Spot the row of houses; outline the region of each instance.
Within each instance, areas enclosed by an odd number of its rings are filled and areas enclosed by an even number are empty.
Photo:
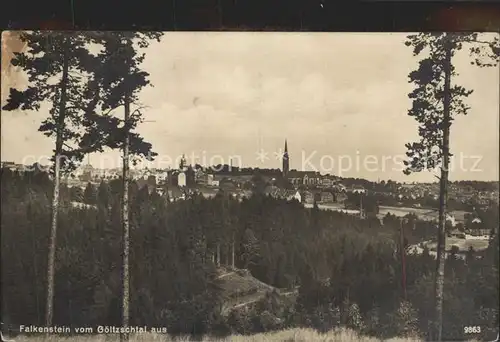
[[[465,203],[469,203],[472,201],[476,204],[485,206],[490,204],[491,201],[498,202],[498,190],[484,191],[477,190],[471,186],[452,184],[449,185],[448,194],[451,199],[452,198],[458,202]],[[439,187],[437,183],[418,183],[414,184],[401,184],[390,194],[401,199],[413,199],[413,200],[425,197],[432,197],[437,200],[439,194]]]
[[[1,169],[7,169],[13,172],[17,172],[21,174],[25,172],[39,171],[46,172],[49,170],[49,166],[40,164],[39,163],[35,163],[31,165],[26,165],[8,161],[5,161],[1,162]]]
[[[89,181],[96,181],[117,179],[121,177],[123,170],[120,168],[104,169],[96,168],[89,164],[86,164],[73,172],[72,177],[88,182]],[[160,182],[166,180],[168,176],[167,170],[155,169],[135,169],[133,168],[129,170],[131,179],[136,180],[143,179],[147,179],[153,176]]]
[[[159,186],[147,181],[137,181],[140,188],[148,186],[150,192],[155,191],[161,195],[166,195],[172,201],[185,199],[194,194],[199,194],[207,198],[215,197],[218,192],[222,191],[238,199],[249,198],[253,191],[239,188],[224,189],[224,187],[219,188],[215,187],[200,186],[191,188],[178,186]],[[264,191],[265,194],[274,198],[287,200],[288,201],[295,200],[302,203],[343,203],[347,197],[346,193],[333,191],[303,191],[279,188],[275,186],[267,186]]]
[[[20,164],[12,162],[7,161],[5,162],[1,162],[1,168],[4,169],[8,169],[11,171],[24,171],[25,167],[23,164]]]
[[[297,187],[300,186],[306,186],[323,187],[327,188],[338,184],[338,178],[334,176],[328,176],[322,175],[318,172],[314,171],[304,171],[290,170],[286,175],[286,177],[290,183]]]
[[[234,184],[234,188],[242,188],[251,184],[252,175],[238,175],[224,176],[211,174],[206,172],[202,169],[189,166],[183,161],[178,169],[129,169],[132,180],[147,179],[154,176],[159,184],[163,183],[173,186],[184,186],[191,187],[196,184],[204,186],[217,187],[224,185],[230,187]],[[335,176],[323,176],[319,172],[291,170],[286,178],[296,187],[307,188],[318,188],[325,189],[334,188],[338,191],[349,191],[361,193],[367,191],[359,186],[359,188],[347,189],[341,184]],[[119,168],[109,169],[104,169],[94,168],[92,165],[88,164],[77,169],[73,174],[73,178],[79,179],[85,182],[117,179],[121,177],[123,171]]]
[[[236,199],[241,201],[246,198],[248,198],[252,195],[251,191],[244,190],[240,190],[231,192],[223,192],[221,189],[205,187],[193,188],[170,187],[166,189],[164,188],[157,188],[157,192],[161,195],[166,196],[170,202],[178,201],[179,200],[184,200],[194,195],[200,195],[206,198],[213,198],[219,194],[228,195]]]
[[[315,191],[307,190],[303,191],[279,188],[275,186],[269,186],[265,188],[264,193],[269,196],[276,198],[288,200],[296,200],[302,203],[306,203],[311,204],[315,202],[320,203],[343,203],[348,198],[345,192],[333,190],[319,190]]]

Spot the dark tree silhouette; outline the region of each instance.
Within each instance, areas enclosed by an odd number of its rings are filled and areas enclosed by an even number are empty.
[[[52,159],[53,164],[52,171],[54,183],[52,206],[52,219],[49,251],[46,317],[46,325],[51,326],[53,314],[54,269],[59,200],[60,172],[70,172],[83,157],[84,152],[92,152],[91,146],[85,151],[78,149],[84,134],[79,127],[84,120],[85,114],[93,111],[95,100],[85,96],[92,84],[83,73],[92,73],[99,64],[95,57],[87,49],[88,43],[94,41],[94,34],[90,32],[74,32],[70,34],[61,32],[47,32],[33,31],[20,34],[20,41],[27,43],[27,52],[17,53],[10,63],[23,69],[28,75],[29,86],[25,91],[10,89],[10,95],[3,110],[39,110],[42,102],[47,101],[51,102],[50,115],[42,123],[39,129],[44,135],[55,138],[55,147]],[[59,82],[54,83],[50,81],[54,77],[59,78]]]
[[[129,323],[129,238],[130,234],[129,221],[129,184],[130,180],[129,169],[130,155],[144,156],[150,159],[156,154],[151,151],[151,144],[145,142],[142,137],[132,131],[142,119],[143,109],[138,102],[138,95],[141,89],[149,84],[148,74],[140,69],[140,65],[146,56],[138,50],[147,47],[152,39],[160,40],[162,33],[120,32],[110,32],[102,35],[101,39],[104,49],[98,56],[102,64],[97,76],[99,104],[103,112],[110,113],[123,106],[125,117],[121,120],[110,114],[101,116],[102,120],[93,119],[99,124],[94,126],[94,130],[86,137],[93,142],[98,141],[103,135],[107,146],[121,149],[123,154],[123,186],[122,213],[123,235],[123,274],[122,323],[123,327],[128,327]],[[128,340],[128,334],[121,334],[122,339]],[[140,105],[133,111],[132,105]]]
[[[423,33],[408,36],[406,45],[412,47],[414,55],[419,55],[425,52],[429,55],[420,61],[418,69],[409,74],[410,82],[415,83],[415,89],[408,95],[413,102],[408,114],[413,117],[419,124],[420,142],[406,144],[409,161],[405,161],[405,174],[440,168],[440,177],[439,220],[435,292],[436,309],[434,338],[441,342],[442,336],[442,325],[445,248],[445,220],[447,207],[448,193],[449,159],[451,155],[449,147],[450,126],[457,115],[467,115],[469,108],[464,101],[473,91],[453,83],[453,79],[457,74],[452,62],[453,56],[466,44],[470,44],[473,57],[472,65],[489,66],[496,65],[498,61],[499,41],[498,37],[490,41],[480,41],[478,34]]]

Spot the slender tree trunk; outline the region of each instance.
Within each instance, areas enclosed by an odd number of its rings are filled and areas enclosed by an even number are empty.
[[[364,216],[363,201],[362,194],[360,194],[360,217],[363,218]]]
[[[229,251],[230,247],[226,244],[224,250],[225,248],[225,262],[226,266],[229,266],[230,265],[229,260]]]
[[[208,258],[208,253],[206,239],[205,239],[203,244],[204,246],[204,250],[202,258],[203,265],[206,265],[206,262]]]
[[[349,319],[349,315],[350,299],[350,287],[348,287],[344,301],[344,305],[342,315],[342,324],[345,325],[348,323]]]
[[[451,46],[447,40],[445,48],[446,54],[444,65],[445,80],[444,89],[444,95],[443,110],[444,114],[443,121],[443,137],[442,146],[443,162],[441,170],[440,185],[438,243],[437,248],[437,267],[435,289],[436,333],[436,341],[442,341],[443,311],[443,300],[445,261],[446,257],[446,236],[445,232],[446,222],[448,179],[449,169],[449,152],[450,116],[450,104],[451,100],[450,93],[451,69]]]
[[[49,327],[52,325],[53,317],[54,286],[55,262],[57,227],[59,201],[60,179],[60,166],[63,143],[63,129],[65,117],[67,88],[69,69],[69,60],[67,43],[64,47],[63,66],[61,83],[61,98],[57,122],[57,126],[54,167],[53,188],[52,211],[52,218],[50,234],[47,275],[47,292],[46,315],[46,326]]]
[[[39,280],[39,276],[37,264],[37,259],[36,252],[37,250],[35,232],[34,226],[35,225],[31,224],[32,238],[32,247],[33,259],[33,263],[35,282],[35,289],[36,311],[37,323],[38,325],[41,321],[40,316],[40,310],[39,289],[38,285]]]
[[[220,262],[221,258],[220,253],[220,245],[221,244],[217,243],[217,248],[216,252],[217,254],[216,259],[217,263],[217,267],[220,267]]]
[[[233,270],[235,267],[235,248],[234,244],[235,246],[234,237],[234,232],[232,237],[231,252],[231,257],[232,259],[231,263]]]
[[[130,104],[128,95],[126,95],[124,100],[125,100],[124,108],[125,108],[124,122],[125,132],[123,148],[123,196],[122,209],[123,231],[123,273],[122,314],[122,326],[126,329],[129,325],[129,300],[130,292],[129,285],[130,287],[129,270],[129,240],[130,236],[129,217],[129,150],[130,140],[128,124],[130,113]],[[120,341],[128,341],[129,335],[125,333],[120,335]]]
[[[406,265],[405,256],[404,235],[404,230],[403,221],[401,218],[400,224],[401,222],[400,229],[400,241],[401,255],[402,275],[402,283],[404,298],[405,302],[407,300],[406,279]]]
[[[69,296],[68,304],[69,318],[70,326],[73,326],[73,316],[72,303],[71,286],[69,280],[68,280],[66,284],[67,290],[67,291],[70,295]]]

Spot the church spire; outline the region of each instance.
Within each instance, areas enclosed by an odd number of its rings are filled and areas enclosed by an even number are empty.
[[[285,138],[285,143],[283,157],[283,164],[282,169],[283,177],[285,177],[288,175],[289,167],[289,157],[288,152],[287,141]]]
[[[180,160],[179,168],[181,171],[185,171],[187,164],[187,162],[184,154],[183,154]]]

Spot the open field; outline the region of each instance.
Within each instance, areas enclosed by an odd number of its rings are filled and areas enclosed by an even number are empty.
[[[472,246],[475,251],[483,250],[487,248],[489,244],[489,240],[485,239],[479,240],[481,239],[462,239],[454,237],[446,237],[446,250],[449,251],[453,246],[457,246],[460,251],[466,251]],[[431,242],[427,244],[429,249],[435,249],[437,244],[436,242]]]
[[[205,337],[201,340],[193,339],[189,337],[178,337],[174,338],[166,335],[147,333],[139,335],[131,335],[130,342],[149,342],[170,341],[189,342],[193,341],[212,342],[268,342],[283,341],[290,342],[294,341],[298,342],[319,341],[328,342],[341,341],[352,342],[356,341],[365,342],[377,342],[382,340],[377,338],[362,336],[351,330],[345,329],[338,329],[325,333],[319,333],[312,329],[298,329],[299,328],[246,336],[234,335],[224,338],[215,338]],[[53,335],[48,337],[19,336],[15,338],[15,342],[54,342],[59,341],[70,342],[104,342],[119,341],[119,335],[105,335],[83,336],[64,337]],[[386,341],[397,342],[414,342],[423,340],[416,338],[394,338]]]
[[[404,216],[408,214],[412,213],[420,217],[425,217],[432,214],[435,210],[430,209],[415,208],[405,207],[381,206],[379,208],[379,215],[385,216],[387,213],[391,213],[393,215],[400,216]]]
[[[489,244],[489,240],[485,239],[461,239],[454,237],[446,237],[446,251],[449,252],[453,246],[457,246],[461,253],[456,256],[463,259],[464,259],[466,255],[462,252],[466,252],[471,245],[476,252],[487,248]],[[429,254],[436,257],[437,253],[436,251],[437,247],[437,242],[433,241],[427,241],[423,243],[429,248]],[[410,250],[416,250],[419,254],[423,252],[423,248],[418,244],[410,247]]]
[[[417,208],[403,207],[381,206],[380,205],[379,210],[378,218],[383,218],[388,212],[396,216],[403,217],[411,213],[417,215],[419,219],[424,220],[433,221],[438,219],[438,209],[429,209]],[[451,211],[449,214],[453,216],[457,223],[464,223],[467,212],[459,210],[455,211]]]
[[[324,204],[318,203],[318,208],[324,210],[328,210],[337,211],[349,214],[353,214],[357,215],[361,212],[360,211],[355,209],[345,209],[343,205],[340,205],[336,203]],[[309,208],[313,208],[313,204],[309,203],[305,203],[303,207]]]
[[[388,213],[399,217],[403,217],[411,213],[417,215],[419,219],[424,220],[433,221],[438,219],[438,210],[432,209],[415,208],[405,207],[380,206],[377,216],[379,219],[383,219]],[[318,204],[318,209],[338,211],[350,214],[359,214],[359,210],[353,209],[344,209],[344,206],[336,203],[329,204]],[[460,223],[464,223],[467,212],[463,211],[453,211],[449,213],[455,218],[456,222]],[[307,208],[312,208],[313,204],[307,203],[303,205]]]

